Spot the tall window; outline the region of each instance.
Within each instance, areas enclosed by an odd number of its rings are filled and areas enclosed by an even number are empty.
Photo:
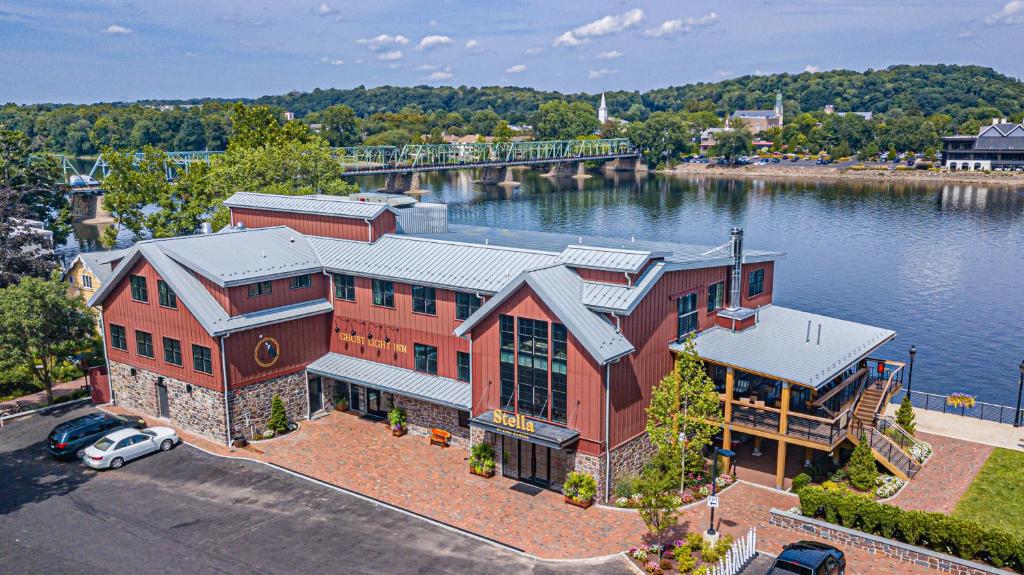
[[[460,292],[456,292],[456,319],[461,320],[465,320],[477,310],[481,305],[479,297],[472,293]]]
[[[248,297],[254,297],[271,294],[272,292],[272,281],[262,281],[254,283],[248,285]]]
[[[207,347],[193,344],[192,348],[193,360],[193,366],[196,371],[209,374],[213,373],[211,350]]]
[[[122,326],[114,324],[110,324],[110,339],[111,347],[120,350],[127,351],[128,347],[125,328]]]
[[[129,279],[130,283],[131,299],[144,303],[148,303],[148,293],[145,276],[131,275]]]
[[[355,295],[354,276],[343,274],[334,274],[334,280],[335,298],[355,302]]]
[[[311,287],[311,274],[304,274],[297,276],[292,276],[290,284],[290,289],[295,289],[306,288]]]
[[[543,321],[518,318],[518,412],[535,417],[547,417],[548,397],[548,323]]]
[[[678,298],[678,339],[681,340],[688,334],[697,330],[698,326],[697,293],[695,292]]]
[[[748,280],[748,297],[754,297],[764,292],[764,270],[762,267],[761,269],[755,270],[749,273]]]
[[[725,282],[720,282],[709,286],[708,290],[707,309],[709,313],[723,307],[725,294]]]
[[[150,333],[138,330],[135,333],[138,355],[145,357],[152,358],[154,357],[154,352],[152,336]]]
[[[436,297],[435,288],[416,285],[412,285],[412,292],[413,312],[434,315],[436,314]]]
[[[414,344],[415,366],[415,370],[432,374],[437,374],[437,347],[420,344]]]
[[[373,305],[394,308],[394,285],[392,281],[380,280],[374,279],[372,283],[373,299]]]
[[[170,338],[164,337],[162,338],[164,357],[164,361],[173,365],[182,366],[182,357],[180,341]]]
[[[459,351],[457,354],[457,378],[462,381],[469,382],[471,381],[471,370],[470,357],[469,353]]]
[[[551,379],[552,397],[551,420],[565,424],[567,420],[567,344],[568,335],[566,326],[556,323],[551,327],[552,337]]]
[[[502,409],[511,410],[515,389],[515,325],[514,320],[511,316],[501,315],[499,319],[500,325],[500,393]]]
[[[81,277],[83,287],[88,288],[93,288],[92,281],[92,277],[88,275],[83,274]],[[74,276],[71,276],[72,281]]]
[[[177,308],[177,297],[173,290],[169,287],[167,283],[162,280],[157,280],[158,290],[158,297],[159,305],[170,308]]]

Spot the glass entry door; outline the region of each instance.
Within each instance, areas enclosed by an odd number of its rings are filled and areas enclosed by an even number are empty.
[[[381,391],[377,389],[366,387],[367,407],[367,414],[374,417],[378,417],[382,418],[386,416],[386,412],[383,404]]]
[[[545,446],[539,445],[521,440],[507,437],[503,437],[504,464],[503,469],[503,474],[508,477],[547,488],[551,487],[551,449]]]

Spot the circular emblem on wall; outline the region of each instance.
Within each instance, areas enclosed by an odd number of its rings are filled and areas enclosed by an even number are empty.
[[[264,368],[272,367],[278,361],[280,352],[279,343],[274,338],[266,337],[259,340],[255,349],[255,360],[258,365]]]

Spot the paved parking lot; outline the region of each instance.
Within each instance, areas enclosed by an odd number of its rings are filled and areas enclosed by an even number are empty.
[[[590,564],[540,562],[428,522],[258,464],[215,457],[185,445],[129,463],[121,471],[95,472],[76,462],[56,462],[44,452],[44,437],[57,422],[87,413],[92,408],[71,408],[31,417],[0,429],[0,573],[211,573],[475,573],[560,574],[564,573],[613,574],[631,572],[619,558]]]

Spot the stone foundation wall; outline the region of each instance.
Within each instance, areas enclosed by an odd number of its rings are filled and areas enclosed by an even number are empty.
[[[131,375],[132,366],[114,361],[110,361],[110,382],[115,400],[115,404],[139,411],[159,422],[157,380],[162,377],[168,396],[168,419],[175,425],[219,442],[226,441],[224,418],[224,402],[222,393],[138,368],[135,375]]]
[[[656,449],[651,443],[648,435],[646,432],[611,450],[612,489],[611,498],[614,499],[614,489],[619,480],[628,476],[636,476],[640,474],[645,466],[655,454]]]
[[[301,371],[293,374],[253,384],[231,391],[229,395],[232,435],[242,434],[248,438],[252,438],[255,432],[261,432],[266,429],[266,423],[270,416],[272,399],[274,395],[280,396],[285,406],[286,413],[290,421],[298,421],[307,419],[308,401],[308,387],[305,372]]]
[[[584,472],[590,474],[597,481],[597,493],[596,500],[602,503],[605,499],[604,495],[605,475],[605,458],[602,456],[597,456],[575,452],[570,470],[578,472]]]
[[[396,394],[393,399],[394,406],[405,409],[409,432],[416,435],[429,436],[433,428],[441,429],[451,433],[450,445],[468,449],[470,442],[470,431],[468,427],[459,427],[458,410],[451,408]]]
[[[478,443],[488,442],[494,450],[495,456],[495,474],[500,476],[503,472],[502,449],[500,437],[492,433],[485,431],[478,427],[470,427],[470,448]]]

